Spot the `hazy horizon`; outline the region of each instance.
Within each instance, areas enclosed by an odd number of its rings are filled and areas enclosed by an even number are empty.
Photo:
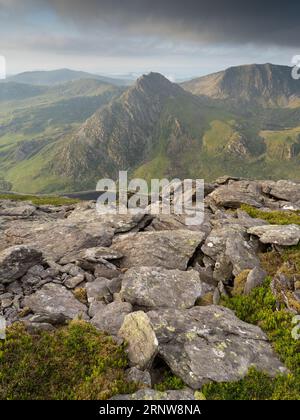
[[[177,0],[153,1],[143,0],[111,1],[105,0],[88,0],[84,2],[67,0],[0,0],[0,54],[6,57],[7,74],[16,74],[26,71],[67,68],[105,75],[125,75],[131,73],[138,75],[152,71],[161,73],[174,80],[187,79],[219,71],[229,67],[244,64],[268,62],[285,65],[291,65],[292,56],[299,54],[298,17],[300,13],[300,4],[291,1],[285,9],[279,1],[253,1],[248,4],[241,4],[236,0],[221,1],[215,0],[187,0],[183,3]]]

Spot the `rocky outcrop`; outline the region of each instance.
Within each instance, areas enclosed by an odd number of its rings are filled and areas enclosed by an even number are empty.
[[[245,376],[249,368],[253,366],[271,375],[286,371],[274,353],[267,338],[260,328],[241,321],[229,310],[221,306],[224,297],[246,294],[265,283],[267,274],[262,267],[262,254],[270,251],[278,253],[281,267],[273,278],[270,287],[278,305],[284,305],[286,310],[294,314],[300,314],[300,282],[297,261],[281,262],[281,254],[290,246],[299,245],[300,229],[298,224],[275,225],[264,220],[264,212],[279,211],[282,217],[291,216],[297,222],[298,213],[290,211],[299,209],[300,184],[288,181],[254,181],[224,177],[209,185],[205,194],[202,224],[193,227],[186,225],[184,217],[173,214],[149,215],[145,209],[137,215],[98,214],[95,202],[84,202],[70,206],[35,206],[30,203],[17,203],[7,200],[0,201],[0,312],[9,324],[22,320],[29,332],[53,330],[71,319],[81,318],[113,336],[116,341],[128,343],[127,350],[131,366],[127,376],[134,382],[151,387],[162,374],[160,364],[182,379],[191,389],[198,389],[206,382],[237,381]],[[191,390],[161,393],[148,389],[123,398],[148,399],[196,398]],[[259,208],[260,218],[250,217]],[[252,205],[255,209],[241,208],[242,204]],[[190,196],[195,196],[195,189],[191,187]]]
[[[149,350],[149,341],[144,337],[143,341],[138,341],[140,346],[136,347],[136,335],[141,328],[136,325],[132,314],[126,321],[125,328],[132,332],[125,336],[129,344],[129,353],[131,362],[135,363],[140,354],[147,354],[147,364],[151,361],[157,352],[166,362],[174,373],[183,379],[185,383],[194,389],[199,389],[205,383],[210,381],[221,382],[227,382],[242,379],[247,373],[249,368],[253,366],[272,375],[286,370],[274,353],[265,335],[260,328],[241,321],[228,309],[213,305],[204,307],[197,307],[187,310],[181,310],[168,309],[148,312],[147,318],[147,338],[151,336],[151,342],[158,341],[157,351],[154,345]]]
[[[186,270],[189,261],[192,257],[199,245],[203,242],[205,235],[203,232],[192,232],[185,230],[176,230],[177,231],[142,232],[126,236],[118,237],[113,245],[113,249],[121,252],[124,256],[121,262],[121,266],[128,268],[138,266],[147,266],[160,267],[168,269],[173,269]]]

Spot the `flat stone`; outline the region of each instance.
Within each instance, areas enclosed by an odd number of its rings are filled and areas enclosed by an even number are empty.
[[[120,237],[113,243],[113,248],[121,252],[125,256],[121,261],[121,267],[150,266],[162,267],[168,269],[175,269],[186,270],[189,261],[197,248],[203,241],[206,236],[204,232],[196,232],[185,230],[179,230],[177,231],[145,232],[141,232],[134,234]]]
[[[0,283],[7,284],[19,279],[33,266],[41,262],[43,257],[41,252],[32,247],[26,246],[15,246],[8,248],[0,253]]]
[[[114,302],[102,307],[95,315],[92,319],[91,322],[96,328],[100,330],[108,333],[112,335],[117,335],[120,329],[127,314],[132,313],[132,307],[130,303],[122,302]]]
[[[53,322],[49,323],[56,323],[77,318],[88,319],[86,306],[77,300],[71,292],[61,285],[53,283],[48,283],[35,293],[25,297],[24,305],[28,307],[36,314],[45,316]]]
[[[260,242],[267,244],[274,244],[282,246],[289,246],[298,245],[300,238],[300,226],[293,224],[289,225],[268,225],[253,227],[248,229],[248,233],[259,237]]]
[[[274,353],[272,348],[265,335],[259,327],[244,322],[238,319],[232,311],[223,307],[212,305],[208,306],[194,307],[188,310],[167,309],[148,312],[151,327],[158,342],[158,353],[169,366],[173,373],[179,376],[189,386],[194,389],[200,389],[205,382],[228,382],[237,381],[244,377],[252,366],[273,376],[281,372],[286,372],[285,368]],[[140,353],[149,345],[144,340],[141,344]]]
[[[152,308],[160,307],[189,308],[193,306],[202,293],[202,284],[198,272],[191,270],[186,272],[178,270],[168,270],[158,267],[136,267],[128,270],[125,274],[122,283],[121,295],[128,302],[139,307]]]

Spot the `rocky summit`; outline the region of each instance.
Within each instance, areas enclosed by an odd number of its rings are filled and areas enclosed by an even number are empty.
[[[232,306],[240,298],[249,303],[252,295],[259,303],[262,287],[269,297],[263,304],[272,303],[274,311],[282,311],[285,320],[300,313],[300,274],[298,265],[300,234],[300,183],[289,181],[258,181],[227,177],[223,177],[206,186],[204,223],[198,226],[186,226],[184,219],[174,214],[157,216],[142,212],[137,215],[99,215],[96,211],[96,203],[91,201],[65,205],[36,204],[6,199],[0,200],[0,315],[4,317],[9,327],[20,321],[29,332],[56,331],[71,320],[80,319],[100,331],[110,334],[116,343],[126,343],[126,351],[129,363],[128,377],[141,388],[132,394],[118,395],[113,399],[198,399],[203,387],[226,382],[232,383],[244,380],[252,368],[273,378],[290,372],[290,367],[272,340],[270,325],[245,314],[246,306]],[[175,389],[170,381],[163,390],[157,387],[166,371],[177,380]]]

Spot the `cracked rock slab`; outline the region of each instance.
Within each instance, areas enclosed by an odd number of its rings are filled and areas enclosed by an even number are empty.
[[[49,283],[33,294],[25,297],[25,306],[30,308],[34,313],[41,316],[41,318],[48,319],[44,322],[48,322],[52,324],[61,323],[65,321],[80,318],[87,320],[88,319],[86,306],[77,300],[71,292],[61,285],[53,283]]]
[[[191,270],[186,272],[178,270],[168,270],[158,267],[137,267],[130,269],[126,272],[122,281],[122,287],[121,291],[122,297],[133,305],[146,308],[156,308],[160,307],[164,308],[171,307],[184,309],[194,306],[195,302],[202,294],[202,284],[198,272]]]
[[[298,245],[300,238],[300,226],[293,224],[289,225],[268,225],[253,227],[248,229],[248,233],[259,237],[260,242],[267,244],[274,244],[282,246],[291,246]]]
[[[174,374],[178,375],[189,386],[194,389],[200,389],[203,384],[209,382],[226,382],[237,381],[244,377],[252,366],[273,376],[286,370],[275,354],[266,336],[259,327],[248,324],[238,319],[230,309],[212,305],[183,310],[166,309],[148,312],[151,325],[158,342],[158,352],[168,365]]]
[[[141,232],[131,235],[122,236],[115,241],[112,248],[122,253],[124,257],[121,261],[121,266],[128,268],[139,266],[151,266],[162,267],[168,269],[173,269],[186,270],[189,261],[195,252],[197,248],[203,241],[206,236],[204,232],[197,232],[185,230],[179,230],[175,231]]]

